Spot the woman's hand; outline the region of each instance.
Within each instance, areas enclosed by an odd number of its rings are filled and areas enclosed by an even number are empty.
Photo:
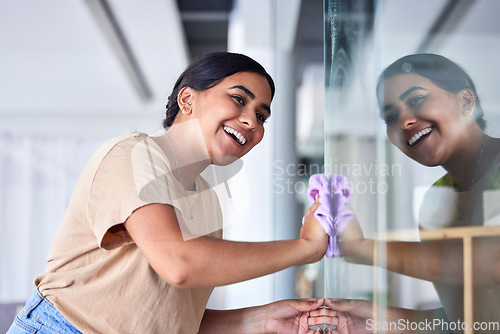
[[[332,326],[337,326],[338,322],[335,311],[327,308],[322,308],[324,301],[323,299],[305,299],[301,300],[283,300],[266,305],[266,333],[301,334],[324,333],[320,327],[311,330],[309,326],[314,327],[325,324]]]
[[[366,334],[377,333],[382,331],[387,334],[396,334],[409,333],[430,334],[435,333],[434,328],[429,329],[428,326],[420,327],[418,331],[412,329],[413,325],[431,322],[435,319],[441,319],[442,313],[442,309],[415,310],[396,307],[379,305],[370,301],[362,300],[336,299],[331,299],[325,298],[325,306],[337,312],[337,318],[338,324],[336,329],[326,329],[324,333],[339,334]],[[379,319],[375,319],[374,310],[377,310]]]
[[[364,235],[362,230],[359,224],[359,222],[355,216],[352,217],[352,218],[342,231],[340,234],[340,239],[343,241],[357,241],[364,240]]]
[[[325,333],[346,334],[365,334],[376,332],[370,329],[370,320],[373,320],[373,303],[369,301],[361,300],[335,299],[325,298],[325,305],[333,311],[337,311],[337,320],[338,322],[336,330],[326,329]]]
[[[325,253],[328,245],[328,236],[323,228],[314,215],[315,211],[320,207],[319,196],[312,205],[307,209],[305,214],[304,219],[303,225],[300,232],[300,238],[309,242],[314,250],[314,254],[313,258],[311,262],[315,262],[320,260]]]
[[[365,239],[362,230],[356,217],[354,216],[350,222],[345,227],[339,236],[339,245],[342,257],[345,257],[347,261],[362,264],[372,264],[373,250],[374,245],[373,240]]]

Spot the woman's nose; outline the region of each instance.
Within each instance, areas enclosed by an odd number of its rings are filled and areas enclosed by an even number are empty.
[[[416,123],[416,118],[414,114],[412,112],[405,110],[406,111],[401,111],[399,116],[400,120],[400,126],[401,130],[406,130]]]
[[[248,129],[251,130],[255,130],[257,122],[257,118],[256,118],[255,114],[250,111],[245,111],[243,112],[242,112],[239,118],[241,123],[245,124]]]

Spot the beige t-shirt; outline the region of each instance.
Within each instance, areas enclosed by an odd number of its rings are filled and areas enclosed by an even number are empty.
[[[180,182],[172,175],[168,160],[159,146],[145,134],[133,132],[106,142],[92,157],[77,183],[66,213],[49,255],[45,272],[35,279],[35,284],[41,293],[76,327],[84,333],[197,333],[199,328],[212,288],[180,289],[170,285],[156,274],[122,225],[133,211],[147,204],[156,203],[168,204],[175,207],[185,239],[198,235],[222,238],[222,215],[217,197],[206,181],[199,177],[196,181],[196,191],[185,191]]]

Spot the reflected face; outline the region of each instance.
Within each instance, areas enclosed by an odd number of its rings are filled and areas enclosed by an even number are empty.
[[[447,160],[458,152],[467,139],[467,135],[471,122],[471,117],[464,108],[460,93],[452,93],[441,88],[425,77],[410,73],[405,73],[390,77],[384,81],[383,99],[381,107],[381,115],[387,126],[387,135],[390,141],[407,156],[420,163],[427,166],[435,166],[445,164]]]
[[[199,119],[211,162],[220,165],[225,165],[246,154],[261,141],[264,135],[264,123],[270,115],[270,107],[272,95],[270,86],[266,78],[258,74],[250,72],[240,72],[226,78],[214,87],[198,93],[196,99],[196,103],[193,103],[193,116]]]

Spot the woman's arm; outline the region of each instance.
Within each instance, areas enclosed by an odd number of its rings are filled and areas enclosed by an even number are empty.
[[[268,242],[236,242],[217,239],[209,237],[199,237],[184,242],[173,206],[161,204],[150,204],[135,211],[125,223],[126,229],[152,267],[164,280],[177,287],[186,288],[226,285],[262,276],[279,271],[292,266],[315,262],[322,258],[327,246],[328,238],[321,226],[314,217],[313,213],[319,205],[317,201],[307,210],[305,222],[301,230],[300,239]]]
[[[348,241],[341,244],[342,253],[349,261],[360,264],[374,265],[374,261],[373,257],[376,252],[374,248],[384,249],[386,256],[377,264],[391,271],[412,277],[435,282],[442,280],[457,283],[463,282],[462,259],[462,254],[461,245],[456,240],[418,242],[392,241],[382,242],[370,239],[364,239],[357,241]]]
[[[335,326],[338,324],[335,311],[325,308],[321,308],[324,303],[323,299],[314,299],[309,300],[284,300],[261,306],[232,310],[206,310],[201,325],[199,333],[239,333],[243,334],[247,333],[251,334],[266,333],[300,334],[323,333],[320,329],[309,329],[310,326],[314,327],[324,324]]]
[[[373,257],[376,247],[383,248],[386,254],[385,261],[378,264],[380,266],[397,273],[433,282],[445,282],[459,285],[463,285],[463,246],[461,240],[454,239],[432,240],[416,242],[396,241],[378,241],[371,239],[364,239],[357,222],[353,220],[341,236],[342,240],[340,244],[342,255],[352,262],[360,264],[373,265]],[[488,237],[490,238],[476,238],[473,245],[473,259],[474,285],[486,287],[500,286],[500,243],[498,238]]]

